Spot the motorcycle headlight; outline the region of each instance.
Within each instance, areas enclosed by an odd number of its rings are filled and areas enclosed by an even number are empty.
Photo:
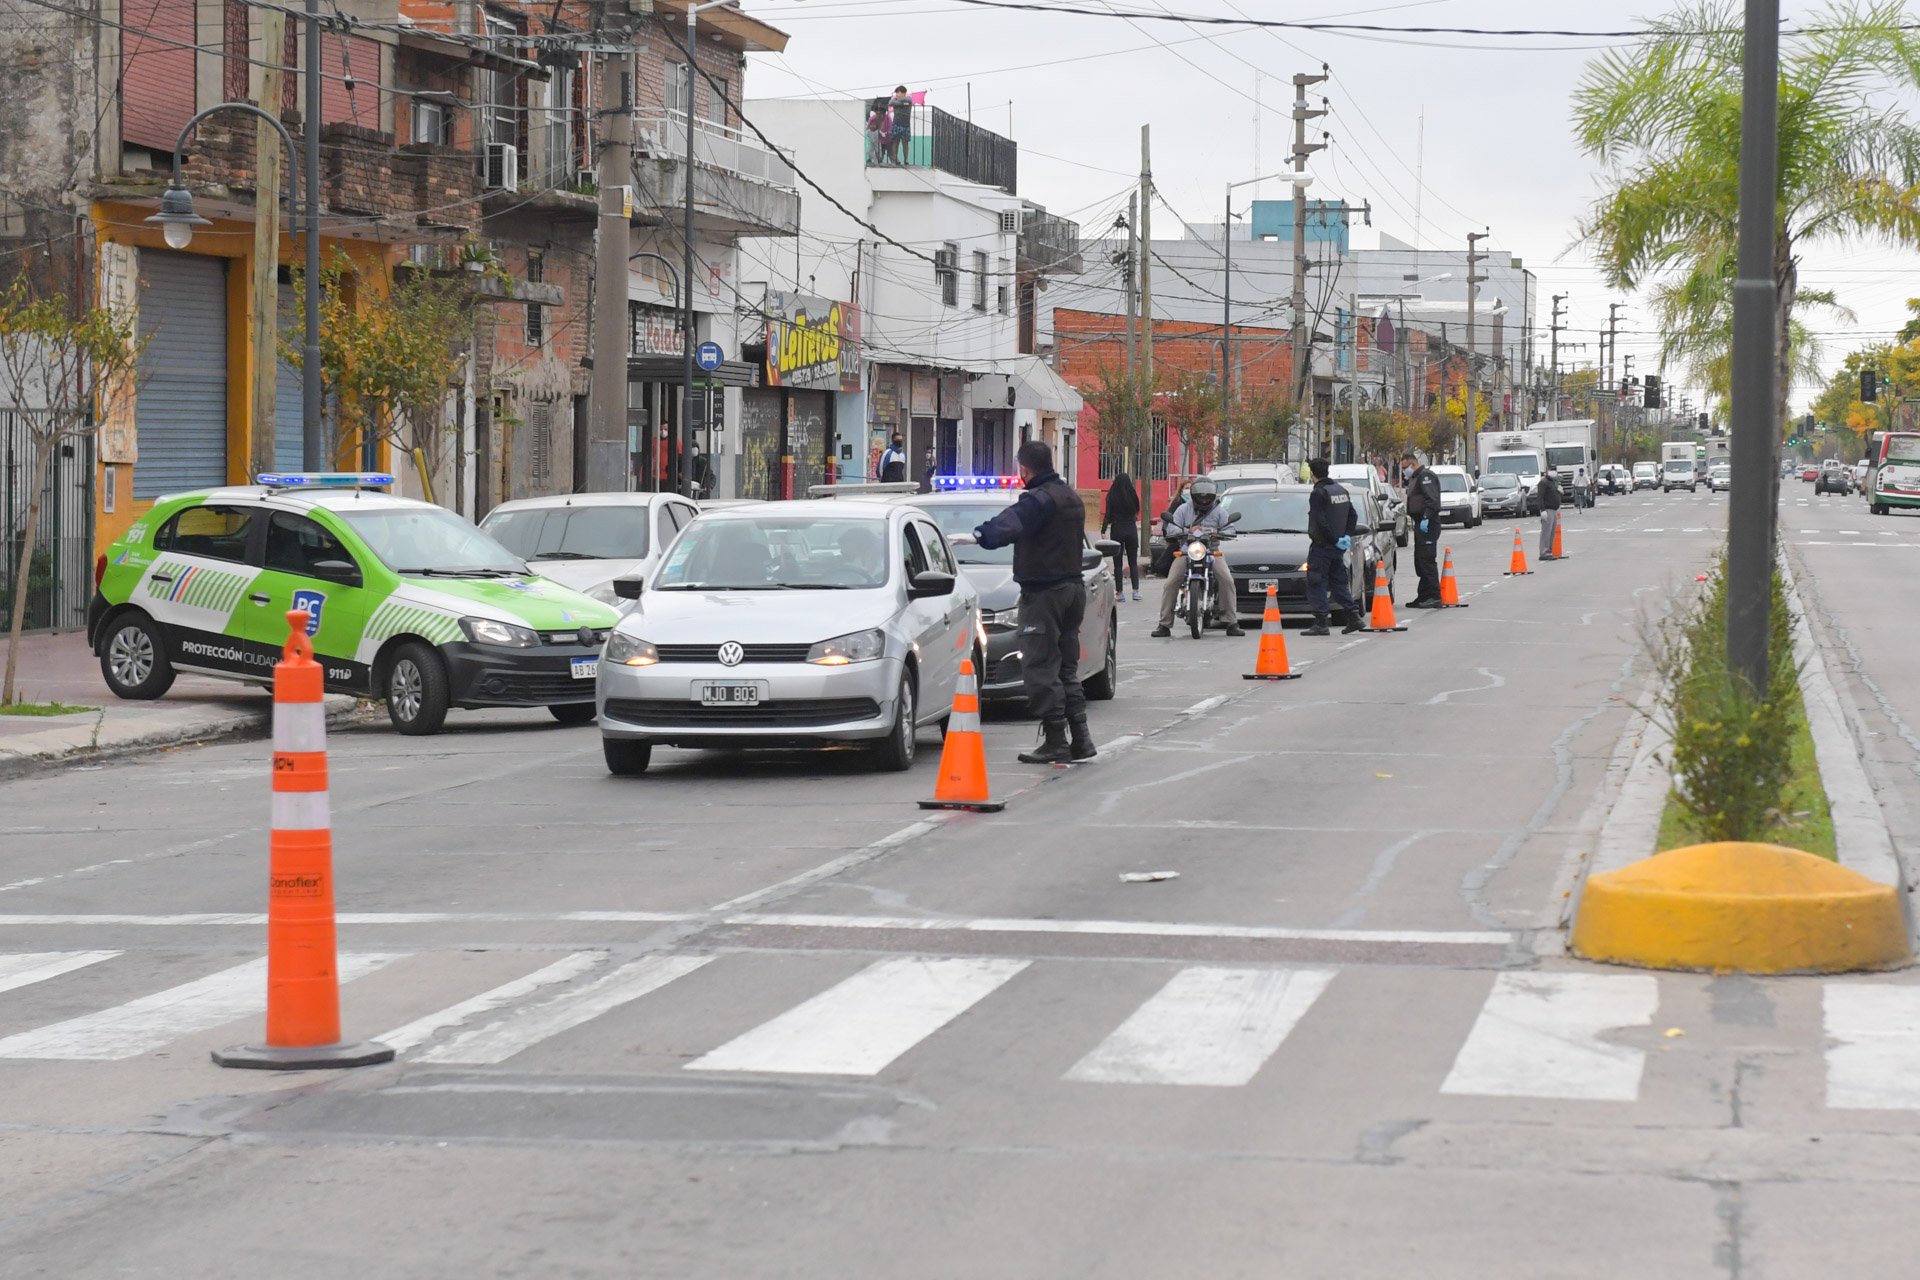
[[[1186,554],[1190,559],[1201,560],[1206,558],[1207,550],[1203,542],[1196,540],[1189,543],[1186,549]]]
[[[461,617],[458,622],[469,640],[475,643],[504,647],[529,648],[539,645],[539,638],[535,632],[528,628],[492,619],[472,617]]]
[[[807,662],[819,665],[846,665],[851,663],[879,659],[885,651],[885,634],[881,629],[875,628],[837,637],[814,644],[807,655]]]
[[[642,667],[656,664],[659,660],[656,647],[649,642],[616,630],[609,635],[603,655],[605,661],[612,664]]]

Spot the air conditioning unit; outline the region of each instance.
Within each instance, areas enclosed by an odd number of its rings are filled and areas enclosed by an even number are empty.
[[[514,144],[494,143],[487,146],[485,166],[484,187],[490,190],[516,190],[519,185],[518,149]]]
[[[1002,234],[1018,234],[1020,230],[1020,211],[1011,209],[999,211],[999,229]]]

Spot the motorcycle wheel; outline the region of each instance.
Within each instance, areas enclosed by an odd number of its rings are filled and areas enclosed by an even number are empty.
[[[1188,584],[1188,620],[1192,639],[1200,639],[1204,630],[1206,613],[1205,584],[1198,582]]]

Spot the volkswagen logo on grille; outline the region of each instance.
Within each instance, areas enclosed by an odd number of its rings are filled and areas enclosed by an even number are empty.
[[[744,648],[740,643],[728,641],[720,645],[717,652],[717,658],[720,663],[729,667],[736,666],[743,661],[745,655]]]

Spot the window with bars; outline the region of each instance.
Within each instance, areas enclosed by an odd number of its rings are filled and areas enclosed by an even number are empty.
[[[987,310],[989,282],[989,258],[985,252],[976,250],[973,254],[974,294],[973,306],[975,310],[983,313]]]
[[[1111,480],[1123,469],[1124,449],[1120,443],[1102,440],[1099,445],[1098,476],[1100,480]]]
[[[943,304],[950,307],[958,306],[958,245],[948,241],[943,247],[935,251],[935,273]]]
[[[540,303],[528,302],[525,306],[525,342],[529,347],[540,348],[545,342],[544,311]],[[543,279],[543,260],[540,254],[528,253],[526,275],[529,283],[540,283]]]

